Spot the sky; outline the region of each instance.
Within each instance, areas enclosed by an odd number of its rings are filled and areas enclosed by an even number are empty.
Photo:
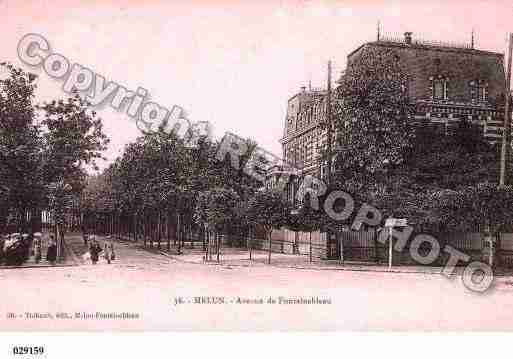
[[[16,51],[18,42],[27,33],[41,34],[48,40],[53,51],[62,54],[72,62],[82,65],[132,90],[142,87],[149,91],[151,100],[169,108],[176,105],[185,109],[192,121],[208,121],[213,125],[215,137],[220,137],[227,131],[255,140],[263,148],[278,156],[282,153],[279,140],[282,136],[287,100],[310,82],[313,87],[326,87],[328,59],[333,62],[335,76],[344,69],[347,55],[364,42],[376,40],[377,22],[381,23],[382,33],[400,36],[406,31],[412,31],[414,38],[455,42],[470,42],[472,28],[475,28],[476,48],[504,53],[507,46],[507,32],[513,32],[513,4],[509,1],[437,1],[380,1],[376,0],[350,1],[277,1],[193,0],[174,1],[156,0],[50,0],[0,0],[0,62],[9,61],[26,70],[39,74],[37,97],[38,102],[67,97],[62,90],[62,82],[51,78],[39,68],[32,68],[19,60]],[[111,141],[106,156],[110,161],[121,153],[125,145],[135,140],[140,133],[135,124],[127,115],[106,107],[98,110]]]

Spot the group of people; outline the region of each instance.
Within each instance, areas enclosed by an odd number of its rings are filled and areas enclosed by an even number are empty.
[[[36,263],[40,263],[43,258],[43,242],[42,233],[36,232],[31,236],[27,234],[14,233],[0,237],[0,263],[4,262],[8,265],[20,265],[33,255]],[[50,235],[49,242],[46,253],[46,261],[53,265],[57,259],[57,244],[53,235]]]
[[[33,251],[36,263],[40,263],[42,259],[42,255],[43,253],[42,249],[43,241],[41,233],[35,233],[33,243]],[[57,257],[57,244],[53,234],[50,234],[49,244],[47,249],[46,256],[46,260],[53,265],[56,261]]]
[[[13,265],[21,265],[33,255],[36,264],[41,263],[44,259],[53,266],[57,262],[57,243],[53,234],[49,235],[45,258],[43,252],[44,242],[42,233],[36,232],[31,236],[27,234],[14,233],[9,235],[0,236],[0,264]],[[114,245],[109,242],[105,242],[103,248],[100,244],[95,235],[88,235],[84,232],[84,241],[88,251],[87,255],[93,264],[97,264],[101,257],[109,264],[117,258],[114,250]]]
[[[101,256],[106,260],[108,264],[111,264],[111,261],[115,260],[116,257],[114,249],[114,245],[111,243],[104,243],[103,249],[100,244],[94,235],[88,236],[85,233],[84,238],[85,245],[87,246],[89,240],[90,241],[89,250],[89,257],[93,265],[97,264]]]

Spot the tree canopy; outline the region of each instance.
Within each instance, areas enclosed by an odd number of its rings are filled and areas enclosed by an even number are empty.
[[[352,59],[335,95],[336,110],[334,116],[338,145],[336,155],[334,180],[361,196],[362,200],[380,209],[385,216],[407,217],[413,225],[423,226],[442,221],[442,212],[429,202],[436,198],[459,193],[458,197],[477,200],[483,194],[477,190],[483,186],[497,186],[499,167],[499,154],[498,147],[487,142],[481,128],[465,120],[461,120],[449,128],[441,127],[427,122],[414,124],[415,105],[409,101],[408,92],[409,74],[402,71],[399,58],[393,49],[363,48],[360,54]]]
[[[27,213],[34,218],[38,218],[38,211],[50,209],[62,219],[63,212],[73,197],[77,198],[85,186],[87,166],[96,166],[96,160],[100,158],[109,141],[103,131],[101,121],[82,98],[77,95],[71,98],[38,105],[35,101],[35,94],[37,76],[19,69],[8,63],[0,64],[7,76],[0,78],[0,189],[5,194],[0,205],[0,232],[9,221],[22,231],[28,231]]]

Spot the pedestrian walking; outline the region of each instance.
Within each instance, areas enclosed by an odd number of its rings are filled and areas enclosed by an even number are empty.
[[[25,233],[20,237],[22,238],[21,240],[23,255],[23,259],[26,260],[30,257],[32,247],[30,242],[31,242],[29,234]]]
[[[0,236],[0,264],[2,264],[4,260],[5,255],[4,252],[4,247],[6,242],[9,238],[9,236],[7,235],[3,236]]]
[[[110,247],[111,259],[112,261],[116,259],[116,256],[114,251],[114,247],[112,243],[111,242]]]
[[[93,239],[91,243],[90,251],[90,255],[93,266],[94,265],[98,262],[99,258],[99,255],[102,250],[102,249],[96,239]]]
[[[104,246],[104,252],[103,254],[104,258],[107,262],[109,265],[111,262],[111,257],[110,248],[109,244],[105,243]]]
[[[87,248],[88,242],[88,236],[89,238],[86,226],[82,225],[82,233],[84,244]]]
[[[59,234],[60,234],[60,239],[61,243],[64,243],[65,230],[65,226],[62,226],[62,227]]]
[[[34,252],[35,262],[38,263],[41,261],[42,255],[42,234],[38,232],[33,234],[34,238],[33,244],[34,250]]]
[[[57,257],[57,245],[55,239],[53,235],[50,235],[50,243],[47,250],[47,254],[46,258],[49,263],[53,265],[55,264]]]

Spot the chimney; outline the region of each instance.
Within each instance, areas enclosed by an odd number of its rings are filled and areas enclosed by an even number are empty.
[[[304,93],[306,92],[306,86],[302,86],[301,88],[301,92]]]
[[[410,32],[405,32],[404,35],[404,42],[407,44],[411,45],[412,43],[412,34],[414,33]]]

